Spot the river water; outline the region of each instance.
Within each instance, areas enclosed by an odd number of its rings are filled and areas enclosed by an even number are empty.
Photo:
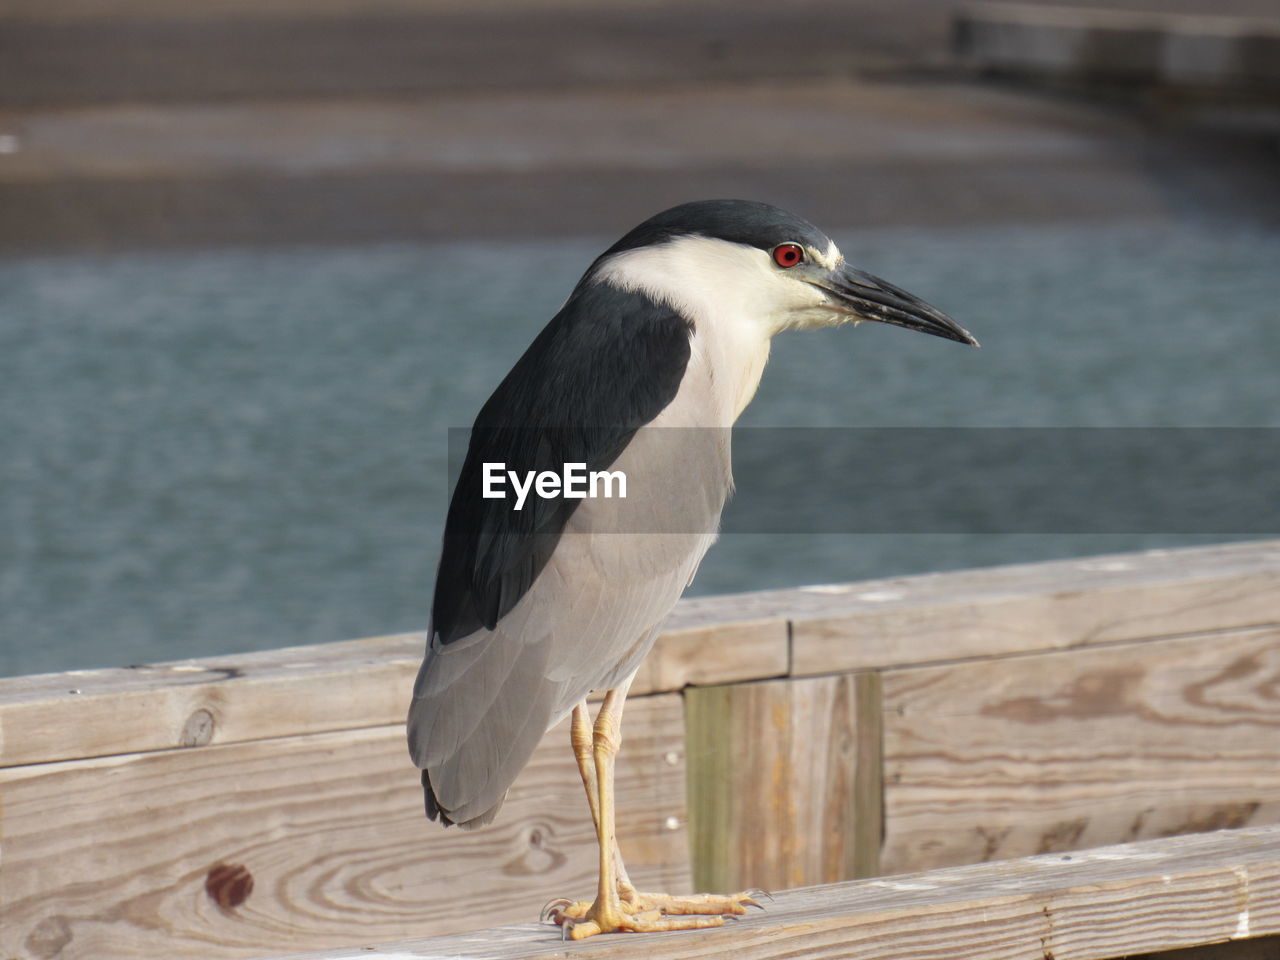
[[[0,675],[137,663],[406,631],[425,626],[447,492],[447,430],[468,425],[476,410],[608,239],[28,258],[0,262]],[[1048,226],[836,234],[848,259],[932,301],[979,336],[981,351],[883,326],[778,337],[760,392],[742,422],[749,426],[1277,427],[1280,419],[1280,233],[1223,223]],[[704,562],[692,592],[719,593],[1229,539],[1212,534],[917,533],[739,534],[724,537]]]

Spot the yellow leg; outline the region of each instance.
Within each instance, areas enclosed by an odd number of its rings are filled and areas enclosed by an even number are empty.
[[[598,835],[601,827],[599,807],[597,779],[594,757],[594,735],[586,700],[574,707],[571,720],[571,743],[585,790],[594,826]],[[615,870],[619,895],[624,901],[633,899],[636,892],[629,879],[615,838],[613,846]],[[621,704],[620,702],[616,721],[619,747],[620,739]],[[584,912],[588,905],[583,905]]]
[[[594,768],[592,728],[586,701],[585,700],[573,709],[571,721],[571,743],[587,797],[594,826],[598,834],[600,821],[596,777]]]
[[[622,923],[622,913],[616,884],[614,779],[615,759],[621,745],[621,720],[628,684],[621,688],[609,691],[595,721],[593,732],[593,754],[596,775],[599,822],[597,830],[599,860],[597,896],[588,916],[602,931],[619,928]]]
[[[729,897],[698,896],[682,898],[637,893],[626,874],[616,842],[614,792],[614,763],[621,744],[621,719],[629,682],[607,694],[593,726],[589,726],[589,715],[584,702],[572,712],[571,740],[597,833],[599,853],[599,873],[597,895],[591,904],[558,900],[544,908],[544,915],[562,926],[563,933],[570,939],[581,939],[602,932],[644,932],[702,928],[722,925],[725,916],[744,913],[747,905],[756,905],[747,893]]]
[[[586,700],[574,707],[571,719],[571,744],[587,798],[593,824],[598,836],[601,828],[599,809],[597,775],[594,756],[594,734]],[[573,901],[566,898],[560,898],[549,902],[542,912],[542,919],[553,919],[560,924],[566,917],[571,921],[578,921],[584,918],[592,905],[592,901]],[[615,837],[614,846],[614,866],[620,900],[632,901],[637,893],[629,879]]]

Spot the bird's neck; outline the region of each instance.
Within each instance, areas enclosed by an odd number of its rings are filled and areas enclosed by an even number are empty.
[[[695,358],[701,357],[706,375],[726,388],[716,394],[724,398],[726,405],[721,412],[723,426],[731,426],[746,408],[756,393],[769,357],[771,340],[769,336],[751,325],[728,317],[720,317],[695,325],[692,365]]]
[[[707,377],[715,386],[713,394],[717,399],[716,426],[731,426],[755,395],[769,355],[770,339],[779,330],[768,324],[769,312],[760,308],[761,284],[754,282],[760,267],[750,250],[718,242],[687,238],[656,248],[643,248],[618,254],[603,263],[594,279],[640,293],[675,310],[693,325],[691,361],[686,375]]]

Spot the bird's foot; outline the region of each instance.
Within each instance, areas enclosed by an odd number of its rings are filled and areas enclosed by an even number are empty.
[[[761,891],[748,891],[728,896],[697,894],[680,897],[663,894],[651,894],[628,890],[621,893],[616,905],[563,899],[550,902],[543,910],[542,919],[560,925],[565,939],[581,939],[600,933],[623,932],[652,932],[709,928],[722,925],[724,921],[746,913],[749,906],[762,907],[754,897],[769,895]]]

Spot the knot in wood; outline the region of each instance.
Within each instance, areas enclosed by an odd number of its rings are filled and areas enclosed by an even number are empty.
[[[503,872],[510,876],[529,876],[546,875],[560,869],[567,860],[567,855],[558,848],[554,828],[549,824],[544,822],[532,824],[525,834],[526,847],[520,851],[503,865]]]
[[[195,710],[187,719],[179,736],[179,747],[193,747],[206,745],[211,742],[215,728],[215,719],[209,710],[203,708]]]
[[[31,956],[45,960],[51,960],[59,955],[74,937],[66,917],[55,915],[41,920],[27,937],[24,945]]]
[[[252,893],[254,886],[254,879],[247,867],[241,864],[231,864],[219,863],[210,869],[207,875],[205,885],[206,892],[222,909],[230,909],[240,906]]]

